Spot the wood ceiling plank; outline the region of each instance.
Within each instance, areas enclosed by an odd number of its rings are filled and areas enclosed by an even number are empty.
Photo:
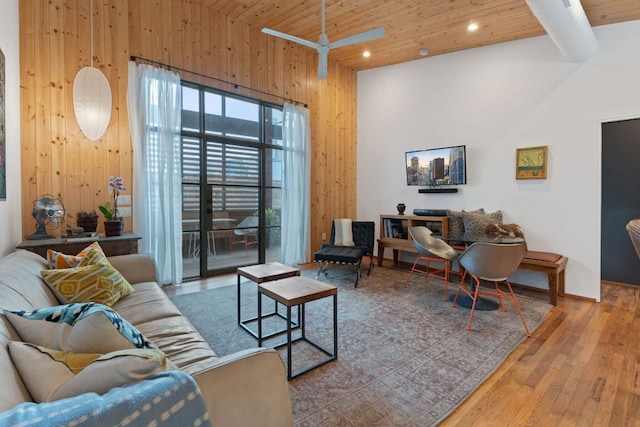
[[[465,49],[544,34],[543,30],[524,0],[449,0],[326,0],[326,32],[331,42],[383,25],[388,35],[384,38],[352,48],[346,47],[331,52],[329,59],[358,70],[416,59],[417,49],[428,48],[431,56]],[[321,32],[321,0],[194,0],[232,20],[242,22],[258,29],[266,27],[316,42]],[[640,19],[640,0],[581,0],[590,23],[594,26]],[[481,30],[472,38],[467,36],[466,27],[471,20],[478,21]],[[365,46],[375,52],[376,60],[363,61],[360,55]]]

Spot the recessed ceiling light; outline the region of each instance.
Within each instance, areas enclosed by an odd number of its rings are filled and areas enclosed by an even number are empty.
[[[479,27],[477,23],[474,22],[468,25],[468,30],[471,31],[476,31]]]
[[[428,49],[424,48],[423,48],[419,50],[419,54],[422,56],[427,56],[429,53]]]
[[[371,55],[370,51],[366,50],[363,52],[363,56],[366,58],[370,57]]]

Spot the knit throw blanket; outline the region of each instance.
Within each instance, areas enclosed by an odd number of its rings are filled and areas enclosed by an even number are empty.
[[[345,246],[354,246],[352,231],[352,219],[335,219],[334,222],[335,235],[334,238],[334,245]]]

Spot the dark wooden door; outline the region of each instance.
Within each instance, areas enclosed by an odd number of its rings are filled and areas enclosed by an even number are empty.
[[[625,226],[631,219],[640,218],[640,119],[602,123],[602,144],[601,251],[601,280],[640,285],[640,259],[633,246]]]

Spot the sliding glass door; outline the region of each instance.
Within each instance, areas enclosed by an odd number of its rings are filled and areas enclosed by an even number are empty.
[[[282,122],[281,107],[223,93],[192,84],[183,84],[182,147],[184,278],[206,276],[234,271],[240,266],[280,260],[280,214],[281,210],[282,148],[281,138]]]

